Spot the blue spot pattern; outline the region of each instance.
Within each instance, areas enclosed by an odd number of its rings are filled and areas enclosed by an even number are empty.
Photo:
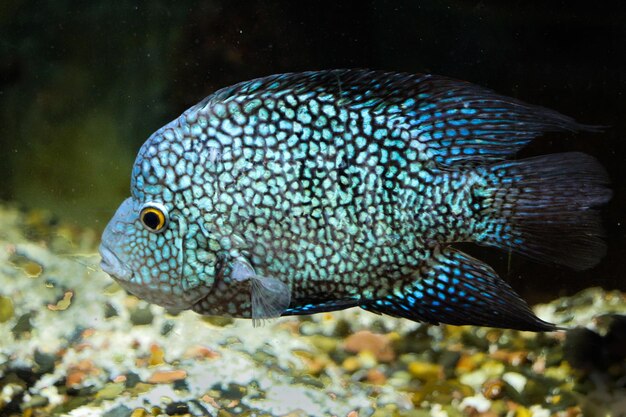
[[[549,330],[555,328],[551,324],[544,322],[537,318],[524,301],[520,299],[510,286],[501,280],[492,269],[480,261],[451,248],[446,248],[436,257],[439,261],[418,279],[390,295],[362,307],[366,309],[391,315],[434,324],[443,323],[460,325],[467,324],[467,316],[471,315],[473,323],[478,325],[524,329],[531,328]]]

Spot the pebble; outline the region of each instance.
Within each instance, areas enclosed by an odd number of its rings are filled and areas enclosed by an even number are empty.
[[[21,407],[22,410],[25,410],[29,408],[35,408],[44,407],[48,405],[49,401],[46,397],[39,395],[33,395],[30,399],[22,404]]]
[[[14,310],[13,303],[9,297],[4,296],[0,295],[0,323],[4,323],[13,318],[14,314]]]
[[[424,381],[428,381],[443,378],[444,374],[442,365],[432,363],[415,361],[408,364],[408,369],[409,373],[413,376],[419,379]]]
[[[104,400],[111,400],[116,398],[125,391],[125,387],[123,383],[107,383],[101,390],[96,393],[96,398]]]
[[[390,338],[386,335],[373,333],[367,330],[361,330],[347,337],[343,345],[345,350],[352,353],[355,353],[367,350],[373,353],[377,360],[381,362],[388,362],[395,359],[395,353],[392,347]]]
[[[154,317],[149,304],[144,307],[136,307],[130,311],[130,321],[135,325],[148,325],[152,323]]]
[[[105,412],[102,416],[103,417],[130,417],[133,411],[129,408],[124,405],[119,405]]]
[[[171,416],[176,415],[183,415],[189,413],[189,406],[184,402],[173,402],[169,404],[168,404],[165,409],[165,413]]]
[[[505,372],[502,376],[502,380],[504,381],[512,387],[519,392],[523,392],[527,382],[528,378],[521,374],[516,372]]]
[[[178,380],[181,380],[187,377],[187,372],[183,370],[171,370],[167,371],[156,371],[148,378],[147,382],[153,384],[164,384],[171,383]]]

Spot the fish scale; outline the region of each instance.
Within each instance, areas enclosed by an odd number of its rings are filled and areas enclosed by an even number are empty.
[[[555,327],[536,318],[527,306],[490,267],[450,247],[453,242],[471,242],[508,249],[542,260],[585,268],[598,261],[603,249],[597,215],[592,208],[609,200],[605,173],[592,157],[574,153],[540,157],[526,162],[501,161],[544,131],[588,129],[555,111],[522,103],[468,83],[435,76],[356,70],[338,70],[275,75],[234,85],[214,93],[153,134],[140,149],[132,172],[131,194],[108,225],[101,240],[102,266],[130,292],[155,303],[174,308],[189,308],[200,313],[260,319],[292,314],[305,314],[357,306],[372,311],[433,323],[476,324],[544,331]],[[540,222],[552,225],[551,233],[536,233]],[[553,248],[554,241],[576,250],[570,253]],[[575,188],[588,190],[580,199],[570,194]],[[570,235],[555,229],[566,226],[574,230]]]

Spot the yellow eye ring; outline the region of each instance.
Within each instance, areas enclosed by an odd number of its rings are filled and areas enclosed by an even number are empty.
[[[167,214],[167,210],[162,204],[158,203],[151,202],[145,204],[140,213],[140,219],[142,224],[148,231],[158,233],[165,229],[169,220]]]

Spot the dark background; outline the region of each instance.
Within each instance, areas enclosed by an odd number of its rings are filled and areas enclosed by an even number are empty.
[[[532,301],[545,300],[593,285],[626,290],[624,271],[626,248],[624,237],[626,138],[626,13],[618,2],[413,0],[409,1],[177,1],[35,1],[3,0],[0,8],[0,199],[31,208],[44,208],[64,220],[100,230],[128,192],[130,170],[138,148],[152,132],[219,87],[272,73],[331,68],[356,67],[440,74],[471,81],[510,96],[558,110],[584,123],[608,126],[602,134],[546,135],[521,152],[521,156],[572,150],[584,151],[597,157],[610,172],[615,196],[604,212],[609,253],[596,268],[581,273],[535,263],[492,250],[471,247],[467,250],[491,263],[517,290]]]

